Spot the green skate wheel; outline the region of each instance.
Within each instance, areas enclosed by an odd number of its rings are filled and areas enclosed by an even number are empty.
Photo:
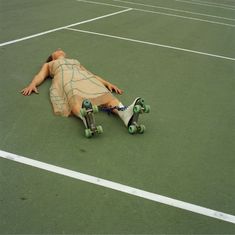
[[[86,115],[86,109],[85,108],[81,108],[80,113],[82,117],[85,117]]]
[[[89,138],[92,136],[92,133],[91,129],[85,129],[85,135],[88,139]]]
[[[145,102],[143,98],[140,98],[138,101],[138,102],[140,105],[144,105]]]
[[[96,113],[100,110],[98,110],[98,106],[94,105],[92,107],[94,113]]]
[[[143,134],[144,133],[146,128],[145,127],[144,125],[140,125],[138,131],[138,133]]]
[[[144,107],[144,111],[145,113],[149,113],[150,111],[150,105],[145,105]]]
[[[133,109],[134,113],[139,113],[141,110],[141,106],[139,105],[135,105]]]
[[[132,134],[136,133],[137,131],[137,127],[134,125],[130,125],[128,129],[129,133]]]
[[[91,106],[91,102],[89,100],[85,100],[84,99],[83,104],[85,108],[90,108]]]
[[[103,129],[101,125],[97,126],[97,132],[98,134],[102,134],[103,133]]]

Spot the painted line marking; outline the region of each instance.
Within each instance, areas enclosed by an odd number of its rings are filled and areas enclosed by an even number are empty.
[[[221,22],[209,20],[203,19],[192,17],[183,16],[174,14],[161,12],[155,11],[147,10],[136,8],[131,8],[134,10],[144,12],[155,14],[163,15],[167,16],[180,18],[185,19],[197,21],[209,23],[214,24],[222,25],[224,26],[235,27],[235,25]],[[124,6],[115,5],[104,3],[92,1],[84,0],[77,0],[78,2],[82,2],[92,4],[104,5],[108,5],[118,7],[122,7]],[[234,18],[233,20],[235,20]]]
[[[227,18],[219,16],[211,15],[195,12],[188,11],[176,9],[174,8],[170,8],[158,6],[147,4],[140,3],[128,1],[118,0],[111,0],[111,1],[123,3],[127,3],[129,4],[142,6],[147,7],[160,9],[173,11],[178,12],[193,14],[198,15],[204,16],[217,18],[221,19],[230,20],[235,20],[234,18]]]
[[[209,23],[214,24],[222,25],[224,26],[235,27],[235,25],[231,24],[223,23],[221,22],[208,20],[196,18],[194,17],[190,17],[178,15],[166,13],[159,12],[148,10],[139,9],[133,8],[133,10],[145,12],[157,14],[169,16],[171,17],[175,17],[185,19],[197,21]]]
[[[75,0],[78,2],[91,3],[91,4],[102,5],[115,7],[122,8],[130,8],[128,7],[117,5],[106,3],[92,1],[86,0]]]
[[[65,29],[65,28],[70,27],[71,27],[87,23],[101,19],[116,15],[132,10],[132,8],[127,8],[127,9],[112,13],[97,17],[83,21],[75,23],[65,26],[64,26],[49,30],[35,34],[21,38],[5,42],[1,43],[0,42],[0,47],[16,43],[22,41],[37,37],[54,32]]]
[[[203,207],[193,204],[178,200],[168,197],[153,193],[149,192],[136,188],[125,185],[111,181],[89,175],[78,172],[46,163],[28,158],[0,150],[0,157],[37,168],[76,179],[97,185],[107,188],[122,192],[142,198],[146,199],[160,203],[170,206],[182,209],[188,211],[203,215],[235,224],[235,216],[233,215],[214,210]]]
[[[181,51],[197,54],[207,56],[233,61],[235,61],[235,58],[219,55],[208,53],[192,50],[178,47],[161,44],[145,41],[129,38],[117,36],[106,34],[89,31],[76,29],[72,28],[66,28],[66,30],[69,30],[84,33],[95,35],[112,38],[122,40],[138,43],[155,46],[165,48]]]
[[[219,8],[229,10],[235,10],[235,8],[228,7],[218,6],[214,4],[211,4],[198,2],[182,0],[174,0],[177,2],[181,2],[191,4],[205,6]]]
[[[196,0],[198,1],[195,0],[190,1],[193,2],[198,3],[209,4],[217,6],[227,7],[231,8],[229,7],[234,8],[235,8],[235,6],[233,5],[224,4],[211,2],[206,1],[202,1]]]

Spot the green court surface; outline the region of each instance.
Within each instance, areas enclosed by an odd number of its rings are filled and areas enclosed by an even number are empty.
[[[10,0],[0,0],[0,62],[1,66],[0,91],[0,234],[235,234],[235,169],[235,13],[235,0],[132,0],[128,1],[114,0],[94,0],[90,1],[62,0]],[[97,123],[103,125],[104,134],[90,139],[85,138],[83,123],[75,117],[64,118],[53,115],[49,96],[50,80],[46,80],[39,88],[40,94],[25,97],[18,92],[29,83],[49,54],[60,47],[67,52],[68,56],[79,60],[86,68],[124,90],[123,95],[116,95],[124,105],[130,105],[137,96],[143,97],[151,107],[151,112],[141,116],[141,122],[147,127],[144,134],[130,135],[120,119],[116,116],[101,112],[96,115]],[[98,184],[104,179],[119,184],[120,188],[113,190],[107,185],[103,186],[62,175],[63,168],[95,177]],[[176,205],[147,199],[136,193],[140,190],[178,200]],[[190,208],[194,206],[215,210],[214,216],[197,212]],[[38,161],[32,166],[26,165],[20,156]],[[48,170],[38,168],[39,162],[51,164]],[[121,192],[122,185],[131,187],[130,193]],[[178,208],[181,202],[188,202],[191,207]],[[54,166],[62,167],[56,174],[51,171]],[[5,152],[19,155],[15,158],[10,156],[4,157]]]

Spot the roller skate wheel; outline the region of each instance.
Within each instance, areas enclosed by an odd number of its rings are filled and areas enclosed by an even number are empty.
[[[91,129],[85,129],[85,135],[88,139],[89,138],[92,136],[92,133]]]
[[[94,113],[96,113],[100,110],[98,110],[98,106],[94,105],[92,107]]]
[[[139,113],[141,110],[141,106],[139,105],[135,105],[133,109],[134,113]]]
[[[149,113],[150,111],[150,105],[145,105],[144,107],[144,111],[145,113]]]
[[[80,113],[82,117],[85,117],[86,115],[86,109],[85,108],[81,108]]]
[[[102,134],[103,133],[103,129],[101,125],[97,126],[97,132],[98,134]]]
[[[141,124],[141,125],[139,126],[138,133],[143,134],[145,131],[146,127],[145,126]]]
[[[89,100],[85,100],[84,99],[83,104],[85,108],[90,108],[91,106],[91,102]]]
[[[144,105],[145,102],[143,98],[140,98],[138,101],[138,102],[140,105]]]
[[[130,125],[128,129],[129,133],[132,134],[136,133],[137,131],[137,127],[134,125]]]

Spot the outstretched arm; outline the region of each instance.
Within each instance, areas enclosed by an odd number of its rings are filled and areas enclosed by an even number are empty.
[[[98,79],[102,84],[103,82],[103,86],[104,84],[111,92],[114,91],[118,94],[122,94],[123,92],[124,91],[120,89],[116,86],[107,81],[96,75],[95,74],[96,79]]]
[[[26,96],[28,96],[33,92],[37,93],[37,94],[39,93],[37,87],[38,86],[49,76],[49,67],[48,63],[45,63],[42,67],[38,74],[36,75],[35,76],[30,84],[25,88],[21,91],[22,94]]]
[[[114,91],[118,94],[122,94],[123,92],[124,91],[120,89],[116,86],[105,80],[98,76],[93,74],[97,80],[98,80],[112,92],[113,91]],[[82,69],[87,71],[89,72],[88,70],[81,65],[81,67]]]

